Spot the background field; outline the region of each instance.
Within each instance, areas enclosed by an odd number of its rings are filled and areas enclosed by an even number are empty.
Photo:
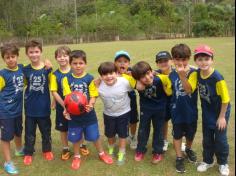
[[[115,52],[122,49],[127,50],[130,54],[132,58],[132,63],[142,60],[148,61],[155,69],[155,54],[161,50],[170,50],[175,44],[182,43],[186,43],[192,49],[201,43],[206,43],[213,47],[215,51],[215,66],[224,76],[227,82],[230,93],[232,106],[232,111],[228,129],[228,138],[230,149],[229,163],[231,175],[235,175],[235,107],[235,75],[235,38],[198,38],[196,39],[157,40],[146,41],[118,42],[95,43],[74,45],[68,45],[73,49],[81,49],[87,52],[88,62],[87,71],[97,77],[97,66],[103,61],[113,61],[113,57]],[[155,176],[171,176],[178,175],[175,171],[175,155],[172,144],[172,138],[170,134],[171,127],[171,123],[169,124],[170,128],[169,133],[169,141],[171,141],[171,145],[165,155],[165,159],[157,165],[152,165],[150,161],[152,156],[151,153],[151,135],[148,145],[148,151],[145,157],[144,161],[138,163],[134,161],[134,151],[129,149],[127,145],[127,161],[125,165],[121,166],[114,164],[110,166],[104,164],[98,160],[97,154],[92,144],[88,144],[91,153],[87,158],[83,157],[83,161],[81,167],[77,172],[70,169],[71,160],[64,162],[60,160],[61,144],[60,146],[59,134],[54,128],[55,112],[52,112],[51,118],[53,122],[52,131],[53,147],[53,151],[55,155],[55,160],[50,162],[43,160],[41,152],[41,138],[39,133],[37,133],[36,150],[34,157],[33,165],[28,167],[24,166],[22,158],[12,157],[18,167],[21,175],[28,176],[34,176],[53,175],[62,176],[73,175],[96,176]],[[202,140],[201,125],[201,112],[199,112],[198,130],[194,142],[193,148],[197,153],[199,162],[202,160],[202,148],[201,144]],[[204,176],[209,175],[219,175],[218,166],[213,167],[208,172],[201,174],[196,172],[196,166],[186,162],[186,171],[185,175],[195,176],[200,175]],[[95,108],[98,116],[103,144],[105,149],[107,149],[107,143],[103,133],[102,106],[101,101],[98,100]],[[44,46],[44,57],[51,60],[55,69],[57,65],[54,59],[54,51],[59,46]],[[24,48],[21,48],[19,63],[28,63],[24,53]],[[1,167],[0,169],[0,175],[6,175]],[[0,157],[0,165],[3,165],[3,159],[1,154]],[[4,66],[2,60],[0,63],[0,69]],[[12,145],[12,152],[14,148],[14,145]],[[194,65],[193,61],[190,63]]]

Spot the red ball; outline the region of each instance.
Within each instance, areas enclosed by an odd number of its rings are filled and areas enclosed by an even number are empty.
[[[74,91],[72,92],[65,97],[64,102],[67,112],[72,115],[80,115],[86,112],[85,110],[86,106],[88,103],[88,101],[86,95],[85,96],[82,92],[76,91]]]

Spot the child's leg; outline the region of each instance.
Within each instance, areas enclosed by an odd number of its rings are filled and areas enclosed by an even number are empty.
[[[161,112],[157,113],[159,114],[153,116],[152,118],[153,132],[153,143],[152,141],[153,152],[151,153],[156,154],[162,154],[163,152],[163,147],[164,143],[163,138],[163,131],[164,117],[164,113],[163,116]]]
[[[137,125],[137,123],[132,123],[134,124],[130,124],[130,129],[131,137],[135,137],[136,133]]]
[[[22,140],[22,132],[23,128],[22,123],[22,117],[18,117],[17,119],[16,117],[15,124],[15,135],[14,140],[16,148],[15,155],[17,156],[21,156],[25,153],[23,153]]]
[[[10,142],[9,141],[5,141],[1,140],[1,146],[4,158],[6,162],[10,162],[11,161],[11,157],[10,152],[11,154],[10,147]]]
[[[180,157],[178,158],[183,157],[181,149],[182,139],[182,138],[178,139],[173,139],[174,148],[176,153],[176,157]]]
[[[80,157],[80,145],[83,141],[81,139],[80,141],[73,143],[73,147],[74,157]]]
[[[21,151],[22,149],[22,139],[20,135],[20,137],[16,136],[15,135],[14,140],[16,148],[17,151]]]
[[[212,164],[214,161],[214,157],[213,159],[214,154],[215,140],[214,138],[215,134],[214,130],[212,130],[208,128],[203,126],[202,131],[203,129],[203,162],[207,163],[208,164]]]
[[[66,132],[60,132],[61,140],[63,147],[64,148],[69,148],[68,139],[67,135],[69,134]]]
[[[24,152],[26,156],[32,156],[34,152],[34,148],[36,136],[36,130],[37,124],[36,119],[35,119],[31,117],[26,117],[25,124],[25,145]]]
[[[166,121],[164,122],[163,131],[163,136],[164,140],[168,141],[167,140],[168,130],[168,121]]]

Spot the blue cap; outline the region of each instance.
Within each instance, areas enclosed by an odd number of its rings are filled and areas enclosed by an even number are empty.
[[[121,50],[115,53],[115,57],[114,60],[116,61],[118,58],[123,57],[127,58],[130,62],[130,59],[131,61],[129,53],[123,50]]]

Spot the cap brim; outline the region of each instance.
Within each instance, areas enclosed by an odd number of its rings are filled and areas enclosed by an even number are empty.
[[[131,60],[130,57],[124,54],[119,54],[121,55],[117,55],[114,59],[115,60],[119,59],[120,57],[124,57],[128,59],[130,61]]]
[[[205,54],[211,57],[214,55],[208,52],[200,51],[202,52],[198,52],[194,53],[194,57],[195,56],[199,54]]]

